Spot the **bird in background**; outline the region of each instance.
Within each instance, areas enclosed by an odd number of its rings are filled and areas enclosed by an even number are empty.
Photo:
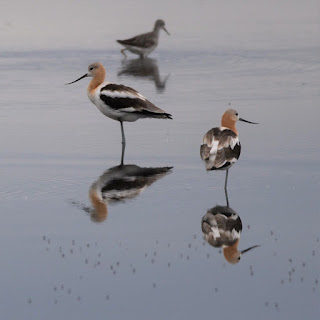
[[[206,170],[226,170],[225,185],[225,189],[227,188],[228,174],[229,168],[240,158],[241,146],[236,125],[237,120],[253,124],[258,124],[240,118],[237,111],[233,109],[228,109],[223,115],[221,121],[221,127],[217,127],[210,130],[204,135],[202,144],[200,148],[200,155],[205,164]]]
[[[147,33],[141,34],[129,39],[123,40],[117,40],[117,42],[125,47],[121,52],[126,58],[125,50],[129,50],[131,52],[140,56],[141,59],[147,56],[157,47],[159,40],[159,35],[161,29],[165,31],[168,35],[170,35],[165,26],[165,22],[160,19],[155,22],[153,31]]]
[[[108,82],[105,82],[105,78],[106,72],[104,67],[99,61],[88,65],[88,72],[78,79],[66,84],[68,85],[76,82],[86,77],[92,77],[87,89],[88,99],[106,116],[120,122],[122,137],[122,144],[126,143],[123,126],[124,121],[132,122],[142,118],[172,119],[172,115],[157,107],[137,91],[129,87]]]

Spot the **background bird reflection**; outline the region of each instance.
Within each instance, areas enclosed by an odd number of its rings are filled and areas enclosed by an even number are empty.
[[[154,82],[157,92],[162,93],[165,91],[166,83],[170,75],[171,74],[165,75],[167,76],[161,78],[157,61],[156,59],[148,58],[141,59],[126,59],[122,60],[121,65],[120,71],[118,73],[118,77],[125,76],[134,77],[143,79],[147,79]]]
[[[227,206],[222,206],[218,205],[208,210],[206,214],[202,217],[201,226],[205,241],[209,243],[212,246],[218,248],[223,247],[223,254],[226,260],[231,264],[235,264],[239,262],[243,254],[258,246],[258,244],[241,251],[238,250],[238,247],[242,230],[242,222],[239,215],[231,208],[230,209],[227,191],[226,189],[225,191]]]

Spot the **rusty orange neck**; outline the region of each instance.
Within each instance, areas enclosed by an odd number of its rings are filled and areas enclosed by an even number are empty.
[[[90,82],[88,86],[88,92],[90,92],[90,93],[96,89],[100,84],[104,82],[105,78],[105,71],[106,70],[102,69],[98,71],[97,72],[94,76]]]
[[[231,130],[237,135],[238,135],[238,132],[235,125],[235,121],[232,120],[228,115],[224,114],[222,117],[221,124],[222,127],[225,127]]]

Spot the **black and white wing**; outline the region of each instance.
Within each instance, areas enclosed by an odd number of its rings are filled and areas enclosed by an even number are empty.
[[[200,155],[205,164],[207,170],[227,169],[237,161],[240,156],[241,148],[240,142],[238,137],[232,130],[225,128],[213,128],[204,135],[203,142],[200,148]]]
[[[172,116],[161,109],[157,107],[137,91],[132,88],[122,85],[114,84],[110,83],[103,86],[100,90],[100,98],[108,107],[114,111],[119,111],[124,113],[133,114],[138,114],[143,117],[163,118],[167,118],[171,119]]]

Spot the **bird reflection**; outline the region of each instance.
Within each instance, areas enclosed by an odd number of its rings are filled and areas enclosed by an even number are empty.
[[[118,76],[124,76],[122,75],[140,78],[146,78],[155,82],[156,90],[160,93],[164,92],[167,81],[169,77],[169,74],[165,77],[161,79],[159,72],[158,64],[156,59],[146,58],[144,59],[135,59],[125,60],[127,59],[122,60],[122,65],[120,71],[118,72]]]
[[[97,180],[93,182],[89,190],[89,196],[92,206],[90,207],[84,205],[80,205],[74,202],[73,203],[89,214],[92,221],[100,223],[107,219],[108,213],[108,205],[113,204],[122,203],[129,199],[137,197],[144,190],[159,179],[170,173],[173,167],[142,167],[132,164],[125,165],[123,162],[125,148],[123,145],[120,165],[112,167],[106,170]]]
[[[241,251],[238,250],[238,247],[242,230],[242,223],[240,217],[229,205],[227,190],[225,191],[227,206],[222,206],[218,205],[208,210],[206,214],[202,218],[201,226],[204,238],[211,246],[218,248],[222,247],[225,259],[231,264],[235,264],[239,262],[243,254],[259,246],[257,245],[253,246]]]

